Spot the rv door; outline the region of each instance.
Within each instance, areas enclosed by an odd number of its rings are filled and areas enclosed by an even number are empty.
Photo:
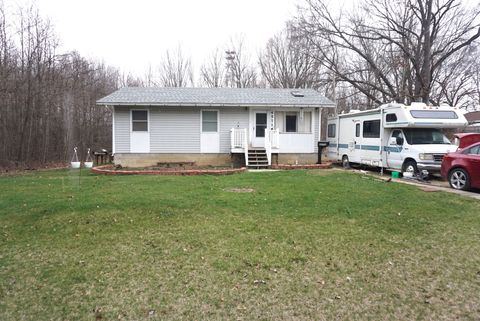
[[[353,132],[352,138],[349,142],[349,152],[351,156],[349,161],[356,162],[360,162],[361,157],[361,149],[360,151],[361,143],[361,121],[354,121]]]
[[[402,130],[396,129],[392,131],[388,141],[388,144],[385,149],[387,162],[387,165],[389,168],[400,169],[402,168],[403,160],[403,150],[405,142],[404,136]]]

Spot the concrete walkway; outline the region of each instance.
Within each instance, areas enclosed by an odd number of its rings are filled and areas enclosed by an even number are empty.
[[[410,185],[417,186],[422,189],[426,192],[437,191],[441,191],[445,192],[452,193],[475,199],[480,200],[480,193],[476,192],[455,190],[455,189],[449,187],[448,182],[436,178],[427,182],[422,182],[412,179],[399,178],[401,179],[392,179],[393,182],[405,184]],[[380,178],[387,179],[390,177],[390,173],[388,172],[382,176],[378,173],[372,171],[358,170],[352,169],[347,171],[353,172],[361,174],[368,175]],[[337,170],[341,170],[345,171],[345,169],[340,168],[336,168]]]

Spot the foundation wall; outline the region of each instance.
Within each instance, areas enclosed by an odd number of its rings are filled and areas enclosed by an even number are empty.
[[[143,167],[154,166],[161,162],[194,162],[199,166],[204,166],[208,165],[215,166],[233,165],[235,167],[241,167],[245,166],[244,153],[227,154],[223,153],[222,154],[192,153],[171,154],[163,153],[116,153],[114,159],[115,165],[120,165],[123,167]],[[284,164],[293,165],[315,164],[318,158],[317,153],[286,153],[282,154],[272,154],[272,165]]]
[[[230,154],[177,154],[155,153],[116,153],[114,159],[115,165],[120,165],[123,167],[140,167],[155,166],[159,162],[181,162],[183,161],[188,162],[192,161],[196,163],[196,165],[203,166],[207,165],[218,166],[232,164],[233,162]]]

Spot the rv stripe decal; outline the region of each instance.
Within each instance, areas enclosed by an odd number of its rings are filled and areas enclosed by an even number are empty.
[[[380,147],[375,145],[361,145],[361,149],[364,150],[379,151],[380,149]]]
[[[396,147],[388,146],[384,146],[384,151],[391,152],[402,152],[403,148],[404,147]]]

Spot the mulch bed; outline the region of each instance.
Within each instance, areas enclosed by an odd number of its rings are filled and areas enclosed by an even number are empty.
[[[132,170],[120,169],[116,169],[110,165],[105,165],[92,168],[91,171],[98,174],[115,175],[175,175],[182,176],[205,175],[229,175],[246,171],[246,167],[238,168],[210,169],[183,169],[179,167],[177,168],[152,169]]]
[[[329,163],[315,164],[300,164],[296,165],[284,164],[272,165],[271,168],[274,169],[290,170],[297,169],[322,169],[331,168],[332,163],[328,162]]]

